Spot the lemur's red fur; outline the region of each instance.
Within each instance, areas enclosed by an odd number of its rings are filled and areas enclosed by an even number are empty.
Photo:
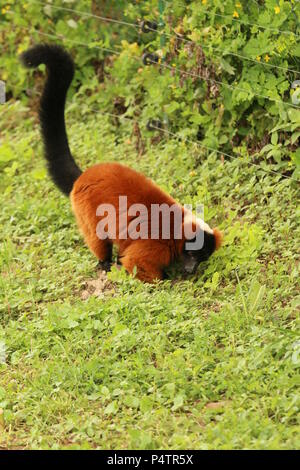
[[[138,203],[145,205],[150,215],[151,211],[151,204],[166,204],[171,207],[175,203],[183,214],[183,207],[176,203],[176,201],[145,176],[123,165],[116,163],[102,163],[94,166],[85,171],[75,182],[71,194],[72,207],[86,243],[98,259],[103,261],[109,258],[111,250],[111,242],[117,244],[119,249],[119,256],[122,264],[130,274],[137,266],[137,277],[141,280],[150,282],[163,278],[163,269],[180,256],[183,250],[184,238],[175,240],[172,226],[170,240],[162,239],[160,226],[160,236],[158,240],[146,240],[119,239],[119,214],[116,210],[116,238],[112,240],[100,240],[95,231],[101,217],[96,215],[97,208],[102,204],[110,204],[118,209],[119,196],[127,195],[128,206]],[[221,245],[221,233],[215,228],[214,233],[216,241],[216,249]],[[127,227],[133,218],[127,214]],[[192,229],[196,230],[196,223],[192,223]],[[148,224],[150,234],[151,228],[149,219]]]
[[[219,229],[215,228],[214,227],[213,232],[215,237],[215,241],[216,249],[217,250],[221,247],[223,239],[223,235],[221,231]]]
[[[184,209],[170,196],[143,175],[123,165],[116,163],[105,163],[96,165],[82,172],[75,162],[70,150],[65,127],[64,110],[67,92],[74,75],[74,64],[69,54],[59,46],[43,44],[36,46],[22,54],[22,60],[26,67],[36,67],[41,63],[46,64],[48,73],[40,105],[40,115],[41,127],[49,173],[60,190],[70,196],[74,213],[87,245],[101,262],[111,261],[112,243],[118,244],[120,261],[130,274],[137,267],[137,277],[141,280],[150,282],[163,278],[163,269],[184,253],[188,261],[196,259],[197,263],[208,258],[221,244],[222,235],[217,229],[211,230],[209,226],[189,213],[189,222],[184,221]],[[120,211],[116,210],[116,235],[108,240],[99,239],[96,232],[100,217],[96,213],[99,205],[108,204],[119,209],[119,196],[127,196],[127,208],[135,204],[143,204],[150,216],[145,221],[151,235],[151,208],[152,204],[174,206],[182,216],[184,226],[180,240],[175,238],[174,213],[170,220],[170,236],[163,240],[161,218],[160,214],[158,239],[134,239],[130,237],[123,239],[121,235],[124,231],[122,224],[119,231]],[[202,230],[206,241],[201,249],[191,253],[185,246],[186,238],[190,240],[195,235],[187,236],[185,229],[188,225],[193,231]],[[127,214],[125,223],[127,227],[134,217]]]
[[[176,204],[174,200],[151,181],[143,175],[123,165],[116,163],[104,163],[92,167],[85,171],[75,182],[71,195],[72,206],[79,226],[84,236],[86,244],[99,260],[105,260],[110,257],[111,241],[99,239],[96,233],[96,228],[100,218],[96,213],[97,207],[101,204],[110,204],[118,209],[119,203],[119,196],[126,195],[129,208],[132,204],[141,203],[151,212],[151,203],[166,204],[170,206]],[[130,274],[136,265],[137,269],[137,277],[141,280],[150,282],[156,279],[163,279],[163,268],[169,265],[173,259],[177,258],[182,251],[184,241],[171,239],[167,240],[143,240],[119,239],[119,214],[117,210],[116,230],[116,240],[111,240],[119,246],[119,256],[122,264]],[[127,214],[127,227],[132,218]]]

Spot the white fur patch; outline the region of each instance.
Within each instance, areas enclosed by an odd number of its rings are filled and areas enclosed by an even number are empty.
[[[192,233],[192,223],[196,224],[197,227],[203,231],[207,232],[208,233],[213,234],[213,231],[208,224],[203,221],[202,219],[195,217],[195,216],[191,211],[187,210],[185,210],[184,218],[185,234],[187,239],[192,239],[195,234]],[[190,234],[188,233],[191,232]]]
[[[194,218],[196,219],[196,223],[202,230],[207,232],[208,233],[213,234],[213,231],[208,224],[203,221],[203,220],[199,218]]]

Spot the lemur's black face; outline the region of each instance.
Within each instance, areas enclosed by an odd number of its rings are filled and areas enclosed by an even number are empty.
[[[191,240],[185,242],[182,256],[183,262],[183,267],[184,271],[190,274],[194,273],[197,269],[199,264],[204,261],[207,261],[212,254],[217,248],[215,235],[213,233],[209,233],[202,230],[201,237],[196,237]],[[201,248],[197,249],[192,249],[192,244],[195,244],[195,248],[197,247],[197,238],[199,242],[203,241]]]

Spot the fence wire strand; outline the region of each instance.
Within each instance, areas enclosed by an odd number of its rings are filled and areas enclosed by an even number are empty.
[[[300,35],[292,31],[284,30],[263,25],[256,23],[254,23],[239,19],[228,15],[224,15],[220,13],[213,12],[206,9],[202,9],[201,12],[206,14],[209,16],[215,16],[227,19],[229,19],[236,22],[250,26],[255,26],[259,28],[272,31],[277,32],[281,34],[287,34],[287,35],[291,34],[295,36],[296,37],[300,37]],[[170,4],[172,8],[172,3],[168,0],[163,0],[169,9]],[[186,8],[193,5],[187,5],[180,2],[176,3],[181,6]]]
[[[122,53],[114,49],[104,47],[95,45],[90,45],[83,42],[67,38],[65,36],[42,32],[32,28],[22,27],[32,33],[36,33],[42,36],[69,42],[92,49],[96,49],[118,55]],[[41,2],[34,0],[33,3],[71,12],[88,17],[93,17],[99,20],[104,21],[121,24],[127,26],[131,26],[137,28],[141,26],[136,23],[130,23],[96,15],[71,8],[55,6],[49,3]],[[213,148],[187,138],[183,138],[178,134],[156,126],[152,124],[152,128],[165,134],[184,141],[198,146],[208,151],[216,153],[234,160],[243,155],[238,154],[235,156]],[[237,90],[248,94],[251,93],[255,96],[300,109],[300,106],[293,105],[289,103],[256,93],[252,90],[246,90],[242,88],[230,85],[223,82],[208,78],[204,79],[226,87],[233,90]],[[190,76],[204,80],[200,75],[174,67],[161,62],[158,66],[163,67],[187,76]],[[298,180],[290,176],[285,175],[277,171],[263,168],[261,165],[251,162],[247,162],[251,165],[267,173],[275,174],[275,175],[298,182]],[[94,108],[90,108],[87,112],[104,115],[120,119],[126,119],[132,122],[135,118],[99,111]],[[288,71],[300,73],[290,69],[286,69],[277,66],[272,66]],[[141,57],[132,55],[131,57],[136,60],[141,61]],[[178,37],[187,42],[197,44],[190,40]],[[10,88],[20,89],[22,87],[10,86]],[[249,60],[254,60],[243,56],[239,57]],[[176,37],[169,34],[161,32],[170,37]],[[32,94],[40,94],[35,89]],[[271,64],[262,64],[256,61],[262,65],[271,66]],[[218,16],[227,16],[225,15],[215,15]],[[66,109],[67,114],[70,110]],[[255,26],[261,27],[259,24]],[[274,29],[272,28],[264,28],[267,29]],[[282,33],[283,31],[277,30]],[[153,63],[157,65],[154,61]]]
[[[33,0],[33,3],[45,6],[48,6],[54,9],[75,13],[79,15],[87,17],[94,18],[101,21],[119,24],[140,29],[140,23],[132,23],[111,18],[105,17],[87,12],[75,9],[66,7],[53,5],[45,2],[41,2],[37,0]],[[288,71],[293,73],[300,74],[300,71],[295,70],[271,64],[261,62],[257,60],[231,51],[227,51],[223,49],[212,46],[201,44],[201,48],[212,48],[212,49],[223,53],[223,55],[230,55],[235,56],[242,59],[254,62],[261,66],[279,69],[284,71]],[[197,45],[196,42],[186,38],[183,38],[178,35],[174,35],[167,33],[163,31],[156,30],[148,26],[148,29],[153,32],[155,32],[160,35],[164,35],[170,38],[176,37],[185,42]]]
[[[183,138],[177,133],[172,132],[152,124],[151,125],[152,128],[167,135],[171,136],[177,139],[199,147],[213,153],[214,152],[224,157],[228,157],[232,160],[237,160],[240,158],[244,162],[243,157],[240,153],[235,156],[226,152],[207,146],[198,141],[194,141],[188,138]],[[87,109],[87,113],[97,114],[110,117],[118,119],[124,119],[132,123],[138,120],[138,117],[134,116],[133,117],[111,113],[110,112],[102,111],[92,107]],[[261,165],[247,161],[248,164],[257,168],[266,173],[274,174],[282,178],[291,180],[299,183],[300,180],[284,174],[275,170],[263,168]],[[65,109],[66,115],[75,111],[71,105]],[[30,95],[35,95],[39,96],[42,94],[36,90],[30,90]],[[11,87],[16,89],[20,89],[20,87]]]
[[[113,18],[105,17],[91,13],[71,8],[67,7],[53,5],[53,4],[45,2],[41,2],[37,0],[32,0],[32,3],[37,4],[44,6],[48,6],[54,9],[59,10],[75,13],[82,16],[89,17],[106,22],[118,24],[128,26],[135,28],[139,28],[139,24],[127,22],[122,20],[118,20]]]
[[[247,90],[243,88],[236,86],[231,85],[224,82],[220,81],[207,77],[205,79],[198,74],[191,72],[175,67],[169,65],[162,62],[159,64],[151,60],[148,61],[154,64],[179,73],[187,76],[191,76],[198,79],[202,80],[206,80],[210,82],[215,84],[224,86],[234,91],[236,90],[247,94],[251,94],[259,98],[265,99],[294,108],[300,109],[300,106],[280,100],[264,95],[258,93],[253,90]],[[70,39],[62,35],[57,35],[43,32],[39,31],[34,28],[22,27],[32,33],[36,33],[43,36],[61,40],[61,41],[65,41],[90,48],[91,49],[96,49],[119,55],[122,53],[114,49],[106,48],[101,46],[97,46],[93,44],[90,45],[81,41]],[[134,60],[141,61],[141,57],[134,55],[130,55]]]

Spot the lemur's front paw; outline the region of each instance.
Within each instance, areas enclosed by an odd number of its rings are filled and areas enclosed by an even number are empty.
[[[105,272],[109,272],[111,270],[112,262],[108,261],[101,261],[99,260],[97,267],[97,269],[107,271]]]

